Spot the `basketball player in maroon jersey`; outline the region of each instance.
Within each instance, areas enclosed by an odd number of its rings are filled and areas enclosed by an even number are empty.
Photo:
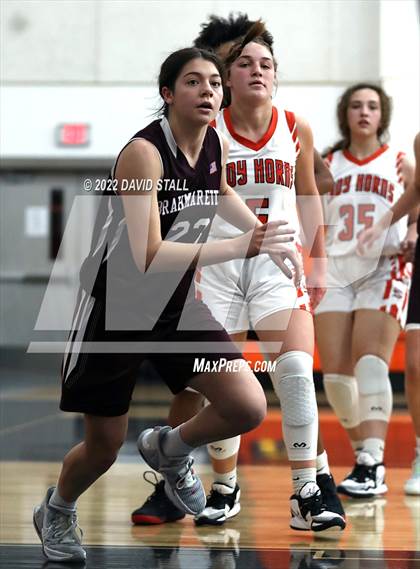
[[[81,287],[73,324],[63,363],[61,410],[84,413],[85,439],[72,449],[64,459],[57,486],[49,489],[41,505],[35,508],[33,521],[47,559],[58,562],[83,561],[86,557],[77,523],[76,500],[114,463],[127,431],[129,405],[139,366],[146,359],[151,360],[174,394],[189,386],[202,393],[210,403],[193,418],[176,428],[158,427],[144,431],[139,437],[138,448],[148,465],[164,476],[167,496],[186,513],[199,514],[205,506],[206,499],[201,482],[194,472],[190,453],[195,447],[245,432],[257,426],[264,419],[266,403],[261,386],[227,334],[202,302],[196,299],[193,280],[195,267],[265,253],[290,275],[284,259],[289,259],[299,273],[299,260],[286,246],[293,240],[294,231],[281,220],[263,225],[226,184],[225,169],[228,145],[209,124],[219,109],[223,99],[222,66],[215,55],[197,48],[187,48],[173,53],[163,63],[159,78],[159,91],[163,100],[162,117],[138,132],[119,153],[110,180],[117,180],[117,191],[112,184],[103,197],[94,228],[91,250],[80,271]],[[217,213],[241,229],[240,237],[216,243],[207,243],[207,236],[220,196],[224,196]],[[188,352],[192,341],[204,345],[202,355],[216,363],[231,364],[218,372],[198,373],[193,368],[197,354]],[[223,342],[218,354],[209,354],[206,345]],[[159,351],[172,344],[179,347],[162,355]],[[147,342],[151,353],[141,351],[142,342]]]

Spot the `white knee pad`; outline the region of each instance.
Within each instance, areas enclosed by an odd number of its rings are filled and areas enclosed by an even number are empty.
[[[392,390],[388,373],[389,372],[387,364],[380,358],[374,355],[364,355],[357,362],[355,368],[355,374],[358,385],[359,395],[359,412],[360,422],[375,420],[379,420],[388,422],[392,411]]]
[[[217,460],[223,460],[229,458],[238,453],[240,446],[240,442],[241,438],[239,435],[228,439],[213,442],[207,445],[208,452],[211,457]]]
[[[315,460],[317,453],[318,421],[318,414],[313,377],[313,359],[309,354],[299,351],[290,351],[280,356],[276,361],[275,371],[270,374],[274,389],[281,403],[283,423],[283,434],[289,460],[293,461],[302,460]]]
[[[360,424],[359,415],[359,397],[358,384],[355,377],[341,374],[324,374],[324,389],[328,400],[337,417],[344,428],[353,428]]]

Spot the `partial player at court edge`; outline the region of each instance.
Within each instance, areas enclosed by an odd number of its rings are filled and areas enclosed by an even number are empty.
[[[387,493],[385,478],[384,452],[387,429],[392,410],[392,391],[389,376],[389,363],[395,344],[406,319],[411,269],[403,254],[405,244],[415,237],[415,224],[406,216],[393,226],[384,238],[362,256],[357,251],[357,237],[362,230],[368,228],[389,211],[403,194],[413,178],[413,170],[404,153],[386,143],[391,116],[391,100],[381,87],[366,82],[349,87],[340,98],[337,108],[338,123],[342,138],[328,153],[326,158],[335,181],[333,193],[323,195],[325,218],[327,226],[326,244],[328,257],[327,292],[315,311],[316,336],[324,377],[324,385],[328,400],[349,436],[355,455],[355,466],[338,487],[339,492],[355,498],[367,498]]]
[[[197,278],[197,290],[200,297],[241,347],[251,324],[262,343],[266,357],[276,364],[275,371],[270,374],[283,411],[283,433],[292,471],[293,494],[291,498],[292,517],[290,524],[293,529],[317,531],[342,530],[345,526],[344,512],[337,496],[324,449],[317,453],[318,417],[313,378],[313,326],[309,299],[304,279],[297,289],[266,256],[257,263],[229,262],[201,270]],[[216,117],[216,126],[230,141],[230,151],[227,163],[227,180],[244,202],[264,220],[286,216],[299,232],[299,225],[296,206],[296,194],[312,197],[310,207],[301,211],[304,228],[323,225],[321,206],[314,178],[312,134],[308,125],[291,112],[274,107],[271,100],[277,65],[273,55],[272,40],[262,23],[258,21],[238,42],[233,42],[226,58],[227,79],[229,106]],[[236,465],[240,439],[236,437],[209,445],[214,471],[214,482],[204,511],[195,517],[196,524],[222,524],[240,511],[240,491],[237,482]],[[157,485],[155,493],[131,515],[134,523],[160,523],[180,519],[184,514],[173,510]],[[313,245],[315,272],[310,276],[312,301],[315,306],[323,292],[324,249],[321,234]],[[171,415],[174,420],[191,416],[191,401],[196,405],[202,404],[192,393],[184,392],[173,401]],[[237,230],[216,216],[210,232],[210,239],[216,241],[237,235]]]
[[[248,366],[236,372],[194,374],[193,369],[195,355],[188,351],[192,341],[203,345],[203,355],[213,359],[242,360],[242,355],[202,301],[195,298],[194,270],[198,263],[204,265],[266,253],[290,274],[284,260],[289,259],[299,275],[299,261],[289,246],[295,230],[280,219],[263,225],[226,184],[225,163],[229,146],[210,125],[221,105],[223,96],[223,68],[215,55],[197,48],[186,48],[172,53],[162,65],[159,77],[159,92],[163,100],[160,118],[139,131],[120,152],[111,175],[121,186],[122,180],[153,180],[152,191],[106,193],[102,198],[94,229],[91,250],[82,267],[79,299],[63,363],[61,410],[84,413],[85,438],[65,456],[56,487],[49,488],[43,501],[34,511],[33,521],[47,559],[59,562],[82,561],[86,556],[77,522],[76,501],[114,463],[127,432],[129,406],[139,367],[144,359],[150,359],[174,394],[190,386],[204,395],[209,402],[195,417],[176,428],[158,427],[144,431],[140,436],[139,448],[147,464],[164,476],[166,495],[185,513],[198,514],[205,508],[206,497],[200,480],[194,472],[190,453],[195,447],[243,433],[256,427],[265,417],[266,403],[262,387]],[[230,197],[220,202],[219,214],[241,229],[236,238],[206,243],[210,224],[215,214],[219,197]],[[158,180],[174,180],[170,188],[186,181],[187,191],[157,192]],[[160,346],[160,352],[147,353],[138,348],[145,342]],[[222,342],[220,352],[209,355],[205,346],[214,342]],[[165,345],[178,343],[178,349],[164,353]],[[177,330],[181,318],[188,323],[187,329]],[[128,346],[134,342],[137,348],[131,351]]]
[[[403,487],[407,495],[420,495],[420,238],[420,214],[417,220],[417,241],[412,248],[413,241],[404,241],[403,251],[408,260],[414,260],[414,265],[408,305],[407,319],[405,328],[406,332],[405,390],[409,411],[413,422],[416,438],[415,456],[412,467],[412,474]],[[420,196],[420,133],[418,133],[414,142],[414,152],[416,161],[414,182],[391,209],[392,219],[388,214],[382,218],[371,228],[363,231],[359,236],[358,248],[362,255],[369,249],[376,240],[382,237],[389,228],[390,224],[398,223],[400,219],[409,213],[416,207],[419,212]]]

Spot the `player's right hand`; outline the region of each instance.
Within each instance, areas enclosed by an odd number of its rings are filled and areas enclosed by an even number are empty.
[[[264,253],[268,254],[290,250],[290,245],[294,240],[295,230],[289,225],[287,221],[281,220],[278,220],[258,225],[252,230],[244,234],[239,238],[240,242],[248,242],[248,247],[246,251],[246,257],[249,258]]]
[[[303,265],[301,257],[296,250],[291,250],[290,246],[282,252],[276,252],[270,253],[270,256],[273,261],[289,279],[293,279],[296,289],[300,285],[303,274]],[[291,263],[289,264],[285,264],[287,259]],[[290,269],[290,265],[291,264],[294,269]]]

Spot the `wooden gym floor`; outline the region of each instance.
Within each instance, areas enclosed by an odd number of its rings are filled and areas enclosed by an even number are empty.
[[[190,516],[176,523],[151,527],[132,527],[130,520],[130,512],[142,503],[153,488],[141,479],[145,465],[140,461],[135,448],[136,435],[143,427],[164,422],[167,406],[159,403],[159,393],[149,389],[149,403],[140,405],[138,401],[145,399],[144,387],[140,386],[133,405],[128,436],[117,463],[79,501],[79,517],[88,554],[86,569],[333,569],[420,569],[420,497],[406,497],[403,492],[403,484],[409,473],[409,468],[387,468],[389,491],[387,497],[369,501],[344,501],[348,526],[337,539],[323,539],[307,532],[296,532],[288,528],[289,516],[288,498],[291,492],[288,467],[276,458],[263,465],[258,454],[259,463],[241,464],[239,472],[242,495],[242,511],[237,517],[221,527],[195,527]],[[81,416],[61,413],[57,408],[58,394],[57,378],[46,374],[20,374],[4,369],[0,398],[0,490],[1,506],[0,529],[0,567],[6,569],[56,569],[64,565],[46,562],[32,526],[32,508],[42,499],[47,487],[55,483],[63,454],[83,436]],[[198,471],[208,489],[211,483],[211,475],[205,451],[197,452]],[[350,465],[333,467],[335,478],[339,481],[348,471]]]

